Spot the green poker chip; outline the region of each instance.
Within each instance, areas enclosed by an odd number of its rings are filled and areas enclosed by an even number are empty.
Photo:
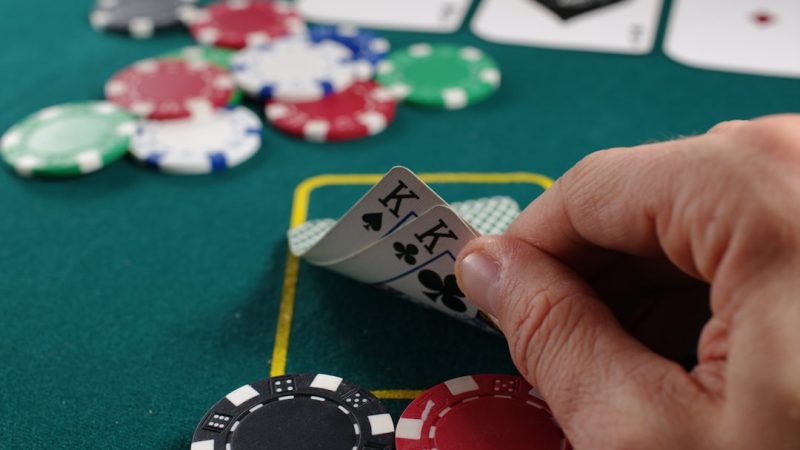
[[[484,100],[496,91],[500,86],[501,74],[496,62],[482,51],[474,47],[443,44],[431,44],[421,43],[393,51],[388,58],[379,64],[376,78],[379,83],[387,87],[399,98],[411,103],[427,107],[447,109],[460,109]]]
[[[188,46],[160,55],[157,59],[182,59],[188,61],[203,61],[217,66],[229,72],[232,65],[231,59],[236,52],[233,50],[218,47],[199,45],[194,46]],[[243,96],[241,90],[236,89],[228,102],[229,106],[234,106],[241,103]]]
[[[34,175],[64,177],[81,175],[96,171],[119,159],[127,153],[131,137],[136,128],[136,119],[124,110],[108,102],[83,102],[53,106],[40,111],[25,119],[8,130],[0,141],[0,157],[21,176],[30,176]]]

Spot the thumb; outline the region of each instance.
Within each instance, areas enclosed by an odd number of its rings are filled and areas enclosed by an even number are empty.
[[[675,448],[687,448],[675,439],[689,439],[691,436],[659,435],[672,428],[665,421],[681,420],[680,428],[685,430],[692,410],[698,408],[696,389],[682,367],[651,352],[622,329],[608,308],[598,299],[590,286],[569,268],[527,242],[509,237],[485,237],[474,240],[462,251],[456,266],[459,283],[466,296],[481,309],[497,318],[500,327],[507,339],[512,358],[523,376],[541,391],[575,448],[604,448],[625,443],[622,448],[651,448],[656,439]],[[597,442],[601,437],[609,442]]]

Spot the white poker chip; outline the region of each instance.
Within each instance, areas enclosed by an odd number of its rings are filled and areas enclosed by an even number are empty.
[[[164,172],[176,174],[204,174],[220,171],[240,165],[255,155],[260,148],[263,125],[257,116],[246,107],[233,107],[219,110],[207,116],[196,118],[161,121],[140,121],[131,143],[131,154],[138,160],[149,166],[154,167]]]
[[[290,102],[301,102],[319,100],[330,94],[340,92],[348,88],[356,81],[371,78],[372,69],[367,61],[353,59],[351,50],[344,45],[330,40],[315,42],[307,36],[300,35],[283,38],[272,42],[249,47],[237,53],[232,60],[232,76],[240,88],[251,96],[264,100],[274,99]]]

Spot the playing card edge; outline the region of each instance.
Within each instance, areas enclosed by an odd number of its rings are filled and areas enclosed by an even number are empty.
[[[509,37],[484,28],[483,17],[492,5],[493,0],[483,0],[470,21],[469,28],[476,36],[487,42],[508,45],[555,50],[580,51],[585,52],[643,56],[651,54],[655,50],[659,27],[659,20],[664,9],[664,0],[655,0],[656,4],[654,5],[651,20],[654,25],[647,45],[640,49],[621,48],[621,47],[588,44],[550,43],[536,38],[528,39]]]
[[[338,25],[342,24],[355,25],[360,27],[400,32],[405,31],[440,34],[452,34],[458,31],[464,23],[473,0],[466,0],[464,8],[459,14],[454,22],[446,27],[442,27],[419,25],[412,24],[394,25],[389,22],[379,20],[375,21],[349,21],[338,18],[327,17],[323,14],[317,14],[313,10],[309,10],[308,1],[304,0],[297,0],[297,6],[298,10],[306,20],[317,23],[327,25]]]
[[[679,18],[685,14],[683,5],[685,0],[673,0],[671,7],[663,40],[662,50],[669,59],[679,64],[693,69],[749,75],[775,77],[794,79],[800,78],[800,70],[786,70],[763,67],[752,67],[706,60],[701,56],[697,56],[691,53],[693,46],[680,45]]]
[[[332,258],[330,256],[320,257],[316,254],[330,241],[329,236],[333,236],[345,226],[344,219],[348,217],[361,206],[364,201],[372,196],[381,184],[388,179],[396,179],[400,180],[406,177],[413,179],[423,186],[428,192],[438,203],[442,204],[446,203],[435,191],[416,174],[408,168],[400,165],[395,165],[387,172],[362,195],[336,222],[333,227],[305,252],[299,256],[316,265],[320,265],[334,262],[345,258],[362,250],[367,247],[361,247],[348,253],[343,256],[339,256]]]
[[[779,78],[796,79],[800,78],[800,71],[789,71],[764,69],[723,64],[695,59],[691,56],[674,53],[677,50],[667,48],[665,44],[663,50],[666,56],[674,62],[686,67],[697,70],[731,73],[742,75],[757,76],[762,76]]]
[[[518,215],[521,210],[519,203],[510,196],[498,195],[493,196],[475,198],[449,203],[445,202],[444,204],[449,206],[463,222],[476,234],[481,235],[480,227],[468,219],[468,215],[459,211],[466,205],[481,202],[499,201],[504,200],[513,203]],[[305,248],[305,250],[300,250],[299,238],[294,235],[294,232],[303,228],[316,226],[313,224],[326,223],[333,223],[325,233],[326,235],[335,225],[337,220],[330,218],[320,218],[307,221],[298,226],[287,230],[286,235],[290,251],[294,256],[301,257],[323,237],[323,235],[316,239],[315,243]],[[396,232],[404,223],[392,230],[389,234]]]
[[[652,39],[646,48],[633,50],[616,47],[598,45],[598,46],[583,45],[559,43],[558,45],[548,43],[535,40],[518,40],[500,35],[495,35],[490,32],[476,28],[471,23],[470,27],[472,32],[477,36],[485,41],[497,44],[510,45],[551,50],[561,50],[581,52],[602,53],[621,55],[629,55],[644,56],[653,52],[655,48],[655,39]]]
[[[302,225],[307,219],[311,193],[320,187],[333,186],[375,185],[385,174],[372,173],[370,174],[326,174],[316,175],[305,179],[296,186],[293,193],[289,229]],[[492,184],[529,184],[538,186],[544,190],[549,189],[555,181],[546,175],[530,172],[424,172],[416,175],[426,184],[441,183]]]
[[[311,192],[321,186],[326,185],[345,184],[343,183],[337,183],[336,177],[331,175],[319,175],[305,180],[295,188],[293,203],[295,205],[302,201],[302,208],[298,208],[297,211],[293,208],[289,231],[293,230],[303,225],[307,222],[307,211]],[[363,194],[336,220],[337,225],[345,215],[346,216],[363,200],[370,194],[377,184],[378,184],[397,169],[401,168],[411,172],[409,169],[401,166],[394,166],[383,174],[354,175],[349,179],[357,178],[364,183],[372,186]],[[296,255],[302,257],[314,248],[313,246],[302,254]],[[300,209],[303,211],[303,218],[298,218],[296,212],[301,212]]]

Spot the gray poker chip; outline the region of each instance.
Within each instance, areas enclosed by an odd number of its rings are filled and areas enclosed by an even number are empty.
[[[154,34],[155,30],[174,26],[179,24],[193,13],[197,0],[97,0],[89,17],[91,25],[95,30],[125,32],[136,38],[149,38]]]

